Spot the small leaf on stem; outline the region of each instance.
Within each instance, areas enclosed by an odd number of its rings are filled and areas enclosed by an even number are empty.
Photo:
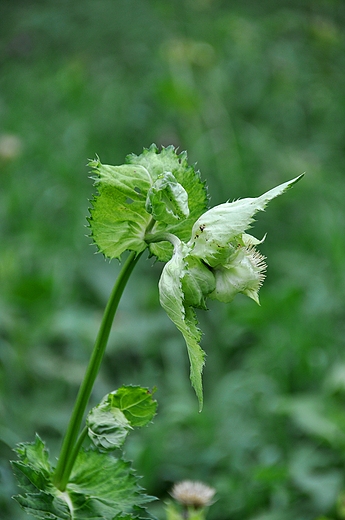
[[[153,418],[156,412],[157,402],[152,398],[152,394],[148,389],[137,386],[124,386],[119,389],[106,395],[99,404],[90,411],[87,417],[88,435],[98,449],[102,451],[110,451],[122,446],[130,430],[134,427],[140,427],[149,423]]]

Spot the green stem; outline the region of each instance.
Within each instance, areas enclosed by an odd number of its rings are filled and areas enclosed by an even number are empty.
[[[155,233],[150,233],[150,232],[145,234],[145,241],[148,243],[153,243],[157,242],[166,241],[170,242],[174,247],[177,247],[181,242],[179,238],[175,235],[171,233],[167,232]]]
[[[86,425],[82,430],[75,444],[72,449],[69,457],[66,463],[64,470],[64,475],[66,475],[66,484],[64,484],[64,488],[66,487],[68,480],[74,465],[76,459],[80,449],[87,435],[88,431],[88,427]],[[63,478],[61,482],[63,482]]]
[[[62,445],[60,454],[53,479],[55,486],[62,491],[65,490],[77,453],[75,448],[82,444],[77,442],[82,421],[104,354],[115,314],[124,289],[131,274],[141,254],[131,252],[123,266],[112,291],[104,313],[99,331],[89,363],[83,380],[79,390],[69,424]]]

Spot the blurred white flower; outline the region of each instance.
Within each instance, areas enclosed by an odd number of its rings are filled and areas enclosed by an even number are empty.
[[[21,139],[17,136],[13,134],[0,134],[0,159],[8,161],[14,159],[19,156],[22,150],[22,143]]]
[[[215,489],[199,481],[194,481],[186,480],[175,484],[172,489],[171,494],[173,498],[184,506],[191,506],[195,508],[201,508],[211,504],[216,491]]]

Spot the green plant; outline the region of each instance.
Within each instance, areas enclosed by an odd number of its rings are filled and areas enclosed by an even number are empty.
[[[158,260],[166,262],[159,283],[160,303],[185,339],[190,363],[190,378],[198,399],[200,412],[203,405],[202,376],[204,353],[200,346],[201,332],[198,328],[195,309],[206,309],[207,297],[228,303],[240,292],[259,303],[258,292],[263,281],[266,267],[263,257],[254,247],[263,242],[246,233],[255,213],[264,209],[268,202],[285,191],[301,178],[300,176],[273,189],[258,197],[228,202],[207,210],[207,190],[198,173],[188,164],[186,153],[178,154],[172,146],[158,150],[154,144],[139,156],[128,155],[126,164],[119,166],[102,165],[98,158],[90,162],[97,191],[92,203],[89,221],[92,237],[98,248],[106,257],[121,259],[122,253],[129,252],[109,298],[91,357],[78,394],[56,466],[52,466],[44,442],[37,435],[34,443],[20,443],[16,450],[19,460],[13,462],[13,467],[24,494],[14,497],[26,511],[41,519],[106,519],[142,517],[146,515],[146,504],[151,500],[138,485],[138,480],[129,462],[125,461],[121,452],[124,441],[131,429],[149,424],[156,413],[156,403],[148,389],[136,386],[124,386],[106,395],[98,406],[91,409],[82,425],[89,400],[104,355],[112,324],[122,293],[131,274],[142,253],[146,250]],[[187,507],[190,518],[202,518],[203,512],[197,508],[193,513]],[[178,518],[181,514],[168,507],[168,518]]]

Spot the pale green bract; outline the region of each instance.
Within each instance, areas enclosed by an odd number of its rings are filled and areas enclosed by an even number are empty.
[[[131,250],[141,253],[147,246],[144,240],[146,230],[152,217],[145,210],[145,195],[151,186],[151,177],[144,167],[132,165],[110,166],[101,164],[98,159],[89,163],[98,174],[98,178],[95,179],[99,194],[93,201],[93,208],[91,212],[90,226],[94,240],[103,254],[110,258],[119,258],[124,251]]]
[[[200,410],[202,408],[203,398],[201,377],[205,354],[199,344],[201,337],[201,332],[198,328],[195,312],[193,308],[185,304],[185,297],[182,286],[182,280],[186,273],[186,268],[187,264],[186,259],[190,250],[188,246],[182,242],[178,241],[175,246],[173,255],[170,261],[164,266],[159,283],[160,302],[169,317],[180,331],[185,339],[190,363],[190,378],[198,398]]]
[[[268,202],[284,192],[301,178],[300,176],[269,191],[260,197],[245,199],[219,205],[204,213],[193,225],[192,236],[187,244],[179,243],[175,246],[174,255],[164,268],[159,284],[160,302],[168,315],[182,333],[186,342],[191,366],[191,380],[199,400],[200,410],[203,402],[201,377],[204,360],[204,354],[199,345],[201,333],[197,326],[196,317],[192,307],[206,308],[206,297],[226,303],[231,302],[237,293],[242,293],[259,303],[258,292],[263,282],[266,265],[263,257],[255,248],[261,241],[244,232],[253,221],[253,217],[256,212],[264,209]]]
[[[300,176],[276,187],[256,198],[248,198],[222,204],[206,211],[207,207],[206,189],[199,176],[192,167],[188,166],[186,153],[177,155],[172,145],[158,152],[157,146],[153,145],[139,156],[131,155],[127,157],[127,164],[120,166],[103,166],[98,159],[90,163],[95,172],[98,195],[94,198],[89,221],[93,238],[101,252],[111,258],[119,258],[126,249],[139,253],[148,248],[151,254],[166,262],[159,283],[160,302],[170,318],[183,335],[186,342],[190,363],[190,378],[197,395],[201,409],[203,400],[201,377],[205,354],[200,347],[201,332],[198,328],[194,308],[206,309],[207,298],[216,299],[225,303],[231,302],[239,292],[259,303],[259,290],[265,277],[265,259],[254,247],[263,242],[246,233],[258,211],[264,210],[268,202],[284,192],[299,180]]]
[[[299,176],[270,190],[259,197],[242,199],[232,202],[219,205],[209,210],[199,217],[193,226],[191,239],[188,243],[191,249],[191,255],[201,259],[214,273],[216,286],[214,290],[208,293],[209,297],[227,303],[231,302],[237,293],[242,293],[259,303],[258,293],[265,277],[266,264],[263,257],[255,248],[261,241],[244,232],[253,221],[255,213],[264,210],[269,201],[283,193],[303,176]]]
[[[241,242],[242,236],[253,221],[253,217],[259,210],[263,211],[268,203],[270,201],[284,192],[299,180],[302,176],[297,177],[270,190],[259,197],[242,199],[230,203],[228,202],[217,206],[207,211],[195,221],[192,231],[192,236],[189,242],[193,250],[193,255],[203,259],[206,263],[212,267],[224,263],[231,252],[231,248]],[[257,239],[246,234],[247,240],[246,246],[258,244]]]

